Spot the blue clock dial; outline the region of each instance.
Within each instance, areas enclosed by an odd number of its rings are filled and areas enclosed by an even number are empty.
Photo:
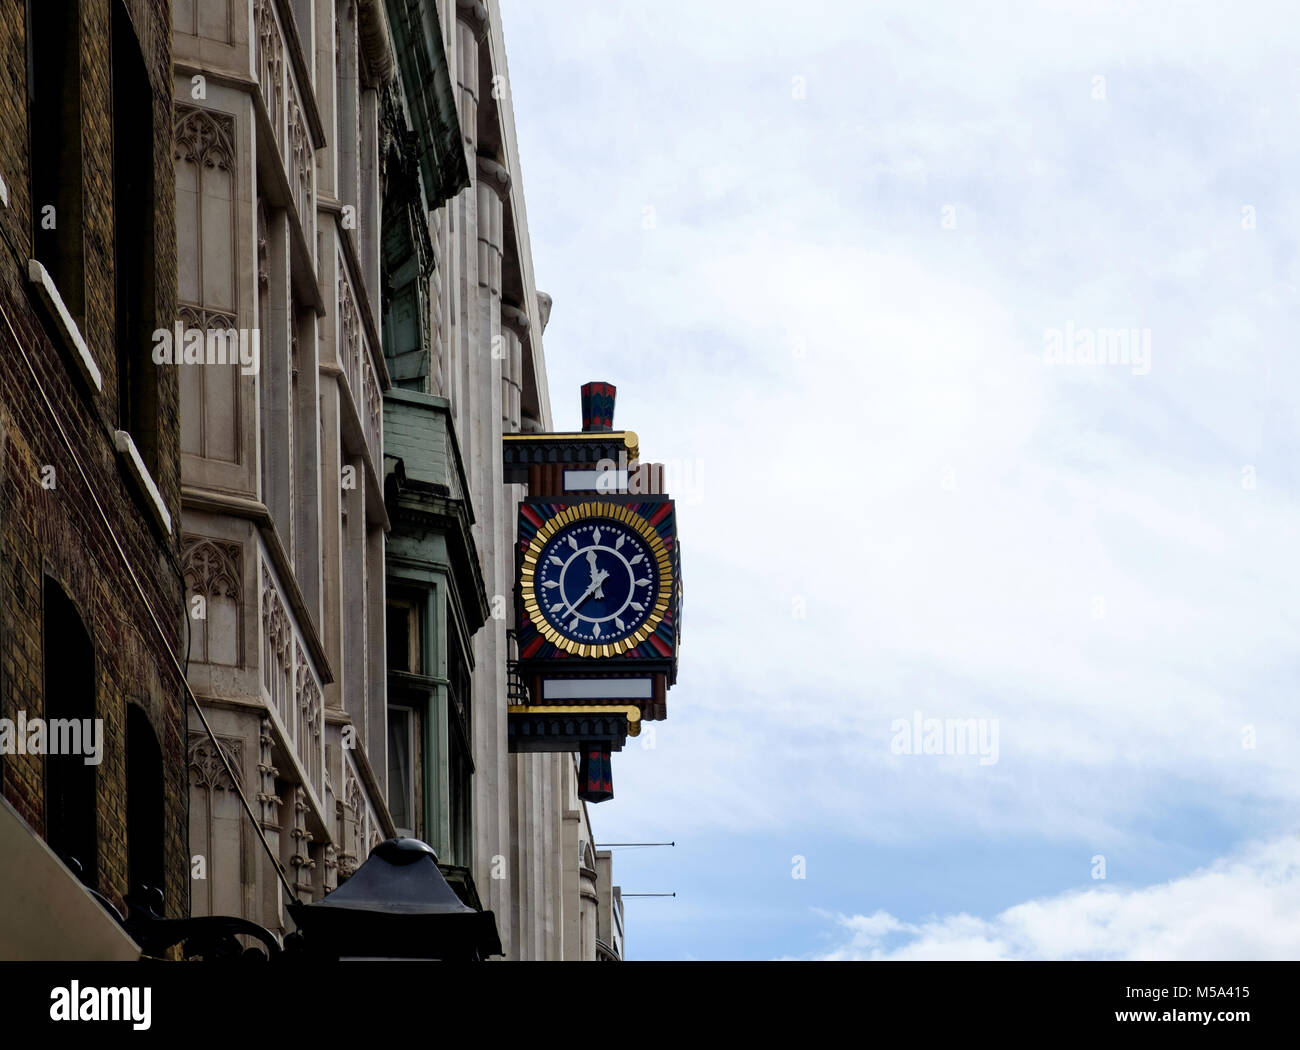
[[[572,641],[600,644],[618,642],[636,631],[653,612],[658,596],[659,580],[655,561],[640,534],[612,520],[588,519],[560,530],[542,549],[538,562],[535,585],[539,610],[554,629]]]

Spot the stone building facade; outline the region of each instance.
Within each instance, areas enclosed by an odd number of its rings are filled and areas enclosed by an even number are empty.
[[[185,630],[177,376],[153,367],[151,332],[176,312],[176,234],[172,167],[170,3],[161,0],[12,0],[0,21],[0,792],[0,893],[7,903],[0,921],[0,958],[116,957],[130,945],[72,874],[121,911],[126,896],[146,886],[161,892],[166,915],[187,914],[190,869],[186,838]],[[52,749],[56,719],[102,730],[96,762],[89,733],[78,755],[34,754],[21,723],[49,719],[45,748]]]
[[[238,332],[260,347],[257,369],[185,365],[181,379],[182,557],[189,600],[204,610],[193,631],[189,676],[246,797],[255,798],[259,824],[297,897],[307,903],[329,892],[395,830],[386,803],[385,603],[382,397],[390,382],[381,345],[381,98],[395,62],[382,5],[362,0],[175,0],[173,29],[179,316],[184,328]],[[289,927],[279,875],[247,823],[225,770],[200,726],[190,720],[190,850],[207,859],[206,879],[195,881],[193,913],[240,915],[281,934]]]
[[[597,853],[572,754],[510,754],[506,704],[522,685],[512,673],[517,486],[503,483],[502,435],[551,429],[543,340],[551,300],[535,286],[497,0],[23,0],[21,18],[0,18],[0,669],[0,892],[15,905],[0,922],[0,957],[130,958],[134,947],[104,909],[144,886],[161,890],[166,916],[242,916],[282,936],[292,931],[288,900],[317,901],[349,877],[381,839],[408,834],[431,842],[460,897],[493,912],[507,959],[620,959],[623,917],[607,854]],[[6,726],[22,717],[103,719],[103,760],[97,767],[4,750]]]
[[[474,869],[486,906],[496,912],[509,958],[535,960],[596,959],[595,939],[581,932],[595,927],[594,867],[587,862],[595,846],[585,805],[577,796],[577,757],[567,754],[509,754],[506,722],[515,610],[513,589],[516,507],[523,487],[503,484],[501,435],[553,428],[542,337],[553,305],[535,283],[501,16],[497,1],[460,0],[440,7],[449,62],[457,90],[457,107],[467,157],[472,157],[472,185],[435,214],[433,224],[443,278],[433,328],[441,336],[429,373],[429,390],[447,398],[469,478],[485,588],[493,614],[474,640],[473,708],[475,716]]]
[[[422,338],[385,338],[393,385],[384,398],[391,517],[394,523],[389,546],[390,712],[395,724],[419,726],[419,732],[400,730],[417,772],[396,806],[415,802],[417,829],[444,856],[468,868],[482,906],[494,912],[508,959],[597,959],[597,865],[585,803],[578,798],[576,757],[568,754],[509,754],[506,713],[512,682],[516,508],[523,487],[503,483],[501,435],[549,430],[551,417],[542,339],[552,302],[535,284],[499,7],[494,0],[396,0],[388,4],[405,55],[415,27],[434,18],[454,87],[454,118],[470,182],[429,216],[428,237],[432,258],[426,296],[430,319]],[[420,92],[418,77],[402,76],[408,102]]]

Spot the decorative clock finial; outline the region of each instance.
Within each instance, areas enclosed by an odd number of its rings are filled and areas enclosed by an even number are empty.
[[[616,386],[606,382],[593,381],[581,386],[582,426],[583,432],[605,432],[612,431],[616,391]]]

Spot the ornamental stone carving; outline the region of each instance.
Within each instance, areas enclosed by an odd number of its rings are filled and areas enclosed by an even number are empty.
[[[234,137],[235,122],[232,116],[216,111],[178,104],[174,108],[174,159],[191,162],[206,167],[230,171],[234,169],[235,158]]]
[[[182,566],[186,587],[190,593],[208,598],[219,596],[239,601],[242,597],[241,563],[242,553],[239,544],[223,542],[197,536],[185,536],[182,540]]]
[[[311,784],[319,789],[321,785],[321,738],[323,715],[323,698],[301,645],[295,643],[295,725],[293,729],[297,750]]]
[[[190,733],[188,748],[188,762],[191,785],[217,791],[234,790],[242,785],[242,767],[243,741],[236,738],[217,737],[221,753],[206,734]],[[222,760],[222,752],[234,773],[233,782]]]
[[[272,703],[284,721],[287,731],[292,731],[292,716],[289,710],[289,694],[292,670],[290,651],[292,632],[289,620],[268,568],[263,562],[261,603],[263,638],[263,681]]]
[[[295,870],[295,888],[302,894],[309,897],[313,890],[311,872],[317,864],[310,856],[310,847],[313,837],[306,827],[306,821],[309,808],[305,789],[299,785],[293,789],[293,828],[291,832],[293,853],[290,862]]]
[[[279,826],[281,799],[276,792],[276,778],[280,772],[273,764],[273,738],[271,721],[263,717],[260,722],[259,745],[259,791],[257,795],[260,811],[260,823],[265,830],[278,830]]]
[[[346,277],[341,272],[338,280],[338,322],[341,363],[355,397],[360,389],[359,365],[361,345],[361,328],[360,319],[353,301],[351,286]],[[344,265],[340,256],[340,271]]]
[[[254,14],[257,42],[259,84],[261,88],[264,103],[268,112],[277,146],[283,149],[282,86],[284,79],[284,45],[272,6],[272,0],[255,0]]]
[[[304,117],[291,84],[288,105],[288,125],[289,147],[286,166],[294,185],[294,193],[299,222],[305,235],[311,230],[313,221],[311,192],[314,155]]]
[[[324,888],[326,893],[332,892],[338,885],[339,852],[332,843],[326,845],[324,852],[324,868],[323,872]]]

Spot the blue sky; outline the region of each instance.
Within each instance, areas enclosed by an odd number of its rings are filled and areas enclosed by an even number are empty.
[[[1054,3],[1050,4],[501,1],[537,283],[556,300],[545,340],[556,426],[577,429],[579,384],[605,379],[619,385],[616,424],[637,430],[646,457],[668,464],[678,506],[687,592],[680,677],[650,748],[635,740],[614,760],[615,799],[590,809],[599,840],[677,840],[676,849],[618,850],[615,876],[627,891],[677,891],[627,902],[629,958],[1285,957],[1300,956],[1300,707],[1297,703],[1300,483],[1297,234],[1300,224],[1300,69],[1289,52],[1300,18],[1289,4]],[[897,754],[896,726],[916,713],[997,727],[997,762],[968,754]],[[1067,333],[1077,352],[1053,356]],[[1086,357],[1092,338],[1112,356]]]

